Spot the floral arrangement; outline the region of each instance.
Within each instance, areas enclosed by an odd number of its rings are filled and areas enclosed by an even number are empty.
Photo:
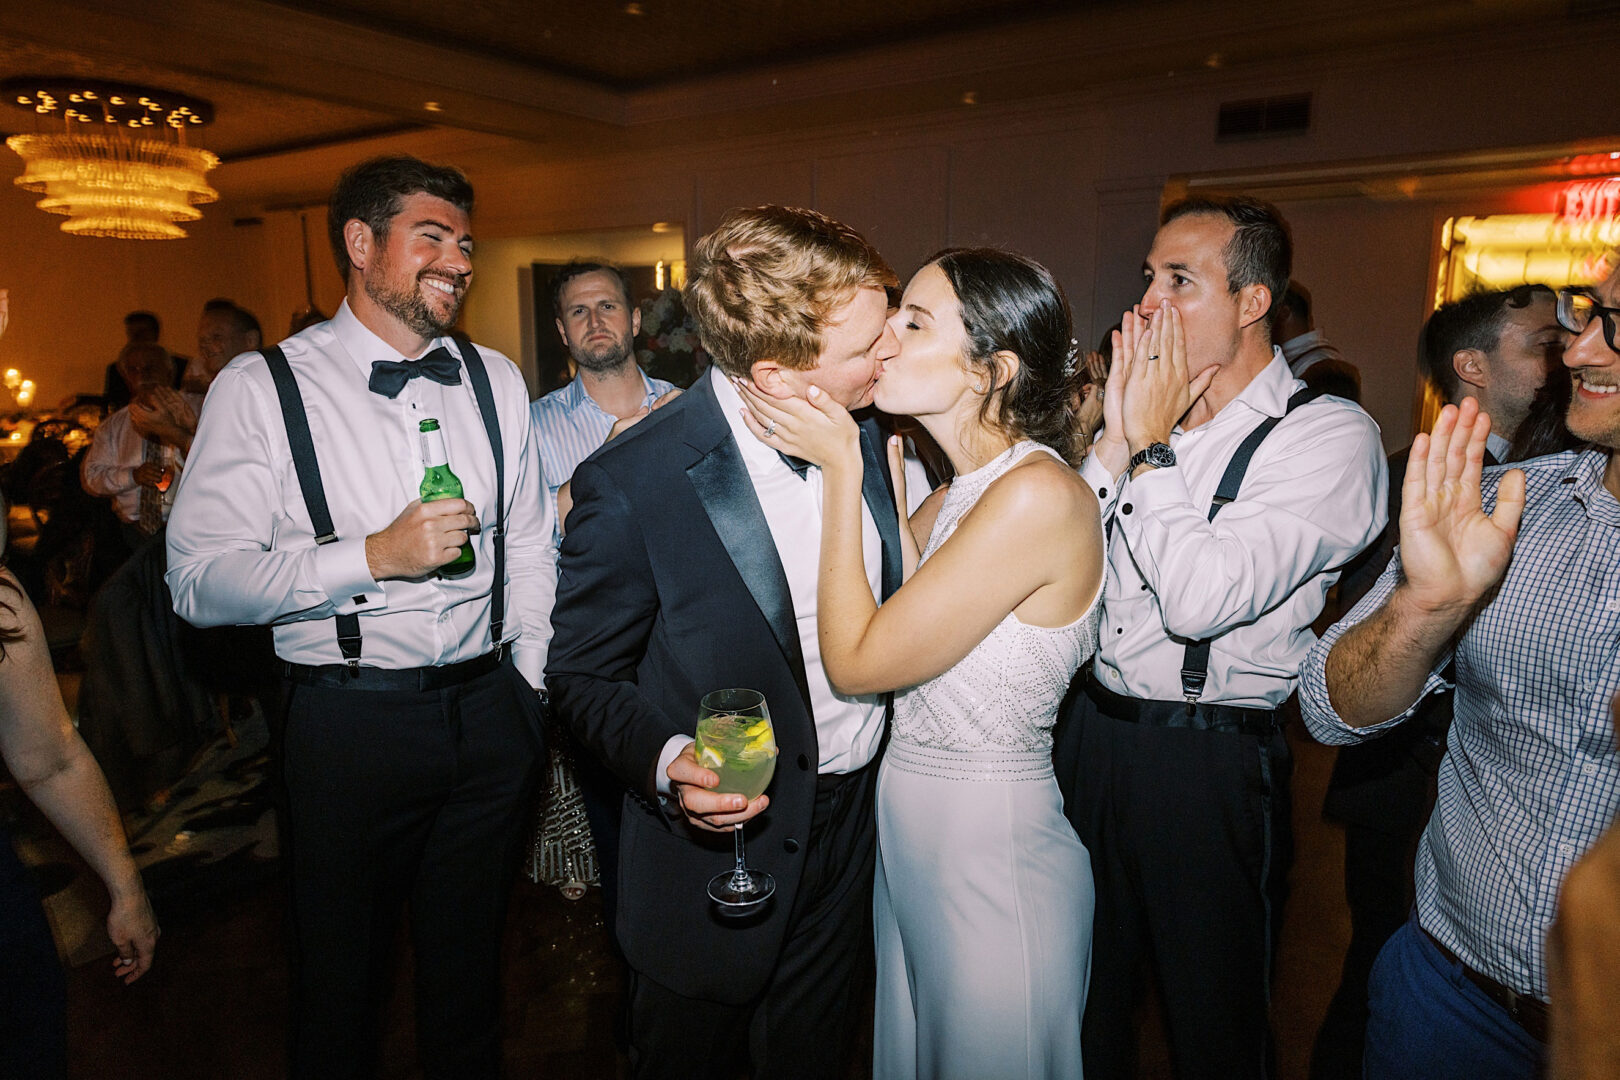
[[[670,287],[642,303],[640,344],[636,351],[637,359],[645,371],[652,377],[665,380],[683,388],[688,387],[709,365],[709,358],[702,346],[697,327],[685,309],[680,290]]]

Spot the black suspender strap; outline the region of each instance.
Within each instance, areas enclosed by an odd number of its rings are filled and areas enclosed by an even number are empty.
[[[275,345],[261,350],[275,384],[298,480],[318,546],[333,542],[338,539],[328,508],[304,403],[295,378],[282,350]],[[349,613],[336,615],[336,628],[341,655],[353,673],[357,673],[362,644],[358,615]]]
[[[453,336],[459,348],[486,431],[494,459],[496,486],[496,512],[493,528],[494,559],[490,603],[490,630],[492,647],[498,650],[503,646],[505,575],[504,458],[502,439],[492,391],[486,368],[476,348],[467,336],[456,332]]]
[[[281,348],[273,346],[261,350],[275,384],[298,480],[318,546],[339,540],[328,508],[305,406],[294,375]],[[455,336],[494,457],[496,482],[496,514],[493,526],[494,557],[490,612],[491,647],[499,650],[503,642],[505,577],[504,454],[499,424],[487,371],[475,347],[464,335]],[[351,613],[335,616],[340,653],[352,673],[358,673],[362,642],[358,615]]]
[[[1271,431],[1289,414],[1297,408],[1321,395],[1322,391],[1308,388],[1297,392],[1289,399],[1283,416],[1268,418],[1251,431],[1235,452],[1220,481],[1208,512],[1208,520],[1212,522],[1223,507],[1236,499],[1254,454]],[[1197,703],[1206,685],[1212,638],[1187,643],[1181,671],[1183,695],[1189,703]]]

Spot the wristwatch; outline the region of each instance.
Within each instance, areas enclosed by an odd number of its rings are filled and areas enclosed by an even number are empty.
[[[1158,468],[1174,467],[1178,462],[1174,451],[1167,443],[1157,442],[1134,454],[1130,461],[1130,471],[1134,471],[1139,465],[1148,464]]]

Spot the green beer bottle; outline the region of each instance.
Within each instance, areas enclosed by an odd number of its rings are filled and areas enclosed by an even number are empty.
[[[463,490],[460,480],[449,468],[447,451],[438,420],[430,418],[421,421],[419,427],[422,459],[426,471],[420,486],[421,501],[428,502],[448,498],[463,498]],[[475,555],[469,539],[455,558],[440,567],[437,572],[439,576],[458,576],[472,571],[475,565]]]

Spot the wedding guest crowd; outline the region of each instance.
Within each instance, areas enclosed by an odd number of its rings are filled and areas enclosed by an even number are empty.
[[[1199,197],[1167,205],[1143,262],[1143,292],[1096,355],[1082,353],[1061,287],[1038,262],[997,249],[943,249],[903,285],[870,240],[823,213],[775,205],[734,210],[694,246],[683,297],[713,364],[684,393],[637,366],[640,313],[627,274],[603,260],[570,263],[554,279],[551,304],[574,377],[531,405],[515,364],[454,331],[473,273],[473,187],[457,169],[389,156],[349,168],[330,197],[329,236],[346,291],[338,310],[268,347],[253,314],[224,298],[204,306],[195,357],[178,368],[149,313],[135,312],[114,373],[131,396],[98,431],[82,480],[159,559],[176,613],[195,626],[272,626],[280,680],[270,722],[284,804],[292,919],[291,1073],[301,1078],[374,1075],[379,1021],[403,911],[409,908],[418,1051],[426,1077],[492,1077],[501,1073],[501,940],[515,855],[545,770],[548,728],[574,739],[615,941],[628,971],[619,1045],[632,1078],[848,1076],[870,1005],[871,1074],[880,1080],[1138,1076],[1140,1008],[1155,986],[1178,1079],[1273,1077],[1272,988],[1293,846],[1289,715],[1341,754],[1326,810],[1347,825],[1346,882],[1354,936],[1312,1072],[1383,1080],[1600,1075],[1617,1058],[1603,993],[1616,985],[1620,786],[1611,703],[1620,697],[1620,271],[1593,288],[1532,284],[1443,304],[1424,325],[1417,362],[1446,404],[1431,429],[1386,463],[1378,427],[1358,403],[1363,377],[1315,327],[1310,290],[1293,279],[1293,237],[1276,207],[1248,197]],[[730,687],[760,692],[775,779],[751,798],[696,740],[700,701]],[[144,972],[157,931],[121,860],[115,817],[88,835],[66,818],[113,890],[121,975]],[[945,481],[924,495],[917,466],[881,415],[901,417],[936,450]],[[0,674],[27,658],[28,611],[7,603],[20,629]],[[462,487],[444,498],[423,477],[448,464]],[[1316,638],[1337,586],[1343,619]],[[770,877],[747,881],[744,839]],[[106,790],[84,781],[93,819]]]

